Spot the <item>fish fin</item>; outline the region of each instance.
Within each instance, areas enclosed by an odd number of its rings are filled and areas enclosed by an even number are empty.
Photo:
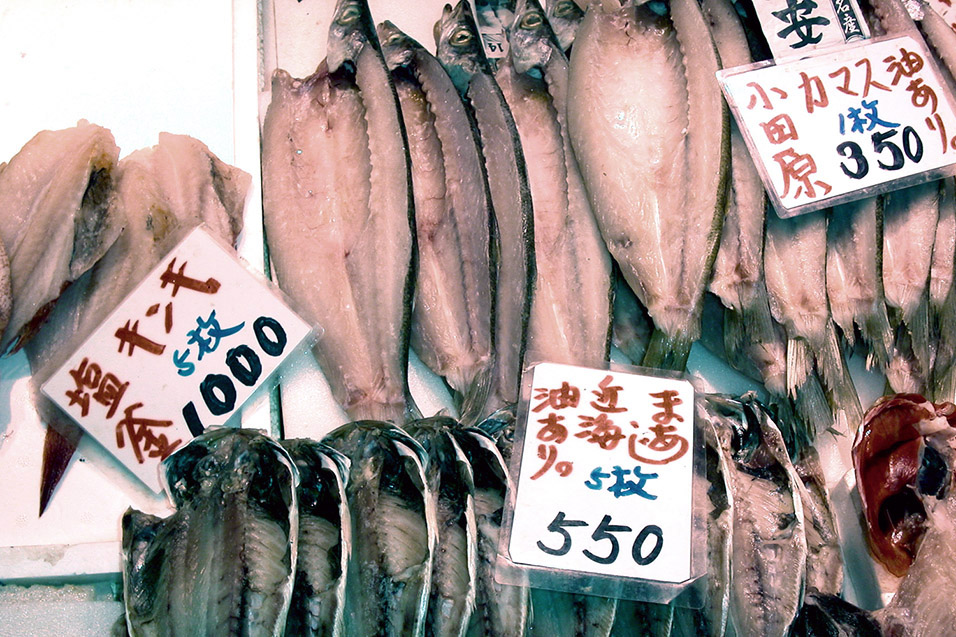
[[[931,375],[931,351],[929,317],[929,292],[928,287],[924,291],[917,306],[909,316],[904,316],[904,321],[911,335],[912,350],[924,385],[928,382]]]
[[[646,349],[641,365],[646,367],[684,372],[693,342],[684,336],[672,337],[655,327]]]
[[[824,391],[817,376],[813,374],[807,378],[805,383],[795,389],[795,394],[793,398],[793,408],[796,421],[802,425],[799,430],[800,436],[796,438],[792,453],[796,453],[801,449],[811,445],[819,432],[832,425],[833,416]]]
[[[885,368],[890,358],[890,349],[893,337],[893,333],[887,313],[885,302],[881,300],[874,304],[873,309],[858,327],[862,338],[868,349],[867,362],[867,368]]]
[[[463,394],[455,397],[459,407],[460,421],[463,426],[474,426],[485,416],[483,412],[493,385],[495,365],[486,365],[474,378]]]
[[[51,419],[47,426],[45,435],[41,469],[41,480],[39,498],[39,516],[43,515],[56,488],[61,480],[75,453],[79,441],[83,434],[82,430],[72,423],[59,419],[55,422]]]
[[[924,384],[919,368],[919,364],[913,351],[911,335],[905,324],[901,322],[895,327],[891,353],[884,371],[888,386],[893,393],[924,393]]]
[[[786,362],[787,394],[795,398],[797,389],[804,384],[812,372],[812,356],[808,344],[804,339],[797,337],[790,337],[787,343]]]

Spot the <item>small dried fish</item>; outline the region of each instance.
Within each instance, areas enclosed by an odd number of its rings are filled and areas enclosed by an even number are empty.
[[[719,67],[716,49],[697,2],[672,0],[664,17],[646,3],[606,1],[592,3],[577,33],[569,79],[569,131],[602,236],[626,279],[651,316],[657,329],[642,363],[683,369],[692,343],[700,336],[702,299],[716,253],[724,209],[729,166],[728,114],[714,76]]]
[[[324,334],[313,349],[338,402],[352,418],[373,418],[401,422],[411,405],[407,385],[408,337],[412,290],[413,206],[407,144],[397,96],[383,60],[366,0],[338,0],[330,30],[327,58],[310,77],[298,81],[280,69],[273,76],[272,99],[263,124],[263,214],[270,252],[280,287],[296,301],[307,319],[322,326]]]
[[[230,634],[273,636],[282,635],[293,587],[295,565],[298,512],[295,490],[296,472],[289,455],[272,439],[250,430],[215,428],[196,438],[169,457],[163,464],[167,489],[178,511],[165,520],[130,509],[123,516],[124,595],[128,628],[131,635],[197,635]]]

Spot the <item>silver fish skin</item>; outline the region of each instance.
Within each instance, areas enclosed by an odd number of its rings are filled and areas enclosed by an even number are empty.
[[[466,633],[476,602],[477,556],[477,537],[474,477],[470,463],[456,440],[455,431],[461,428],[461,423],[444,415],[408,422],[403,428],[421,444],[427,454],[426,475],[430,490],[436,499],[438,539],[433,566],[425,632],[428,637],[461,637]]]
[[[0,220],[0,234],[9,262],[9,273],[13,302],[8,322],[0,340],[0,348],[5,355],[18,349],[33,336],[45,319],[65,287],[93,266],[122,232],[123,220],[110,213],[108,202],[112,181],[112,170],[118,159],[119,151],[109,130],[82,120],[75,127],[54,131],[45,130],[34,136],[0,171],[0,208],[5,211]]]
[[[779,431],[767,412],[751,395],[745,395],[740,402],[720,397],[710,398],[711,421],[716,425],[721,448],[730,470],[728,476],[734,503],[730,606],[731,616],[737,635],[786,635],[803,603],[807,549],[802,502],[799,493],[799,480],[787,454]]]
[[[683,369],[692,343],[700,337],[702,300],[715,258],[726,198],[729,145],[728,113],[715,78],[719,65],[715,47],[696,1],[671,0],[669,17],[656,14],[646,3],[606,1],[592,3],[578,31],[570,65],[568,118],[571,139],[603,238],[628,282],[650,314],[657,328],[643,364]]]
[[[526,161],[533,202],[536,280],[529,324],[527,362],[542,361],[589,365],[598,365],[609,358],[612,296],[611,259],[598,230],[570,141],[567,125],[568,91],[567,59],[557,45],[537,0],[522,0],[517,3],[515,20],[509,32],[509,54],[497,71],[496,78],[515,118]]]
[[[884,196],[882,260],[883,285],[891,323],[896,329],[897,338],[894,355],[885,370],[889,384],[897,392],[923,392],[930,379],[931,350],[929,328],[929,285],[942,185],[939,180],[892,192]]]
[[[295,491],[296,471],[287,453],[274,440],[251,430],[215,428],[197,437],[163,462],[167,490],[178,510],[165,520],[130,509],[123,516],[124,595],[128,628],[131,635],[209,635],[218,634],[282,636],[291,595],[296,558],[298,511]]]
[[[773,210],[767,216],[764,256],[765,279],[773,318],[784,326],[787,334],[787,389],[792,395],[814,375],[814,365],[830,400],[836,426],[839,431],[849,431],[862,421],[862,409],[856,389],[850,376],[829,310],[826,284],[827,219],[825,209],[782,220]],[[817,423],[818,429],[826,428],[831,423]]]
[[[478,129],[494,215],[496,235],[497,275],[496,288],[499,292],[495,300],[495,370],[487,405],[482,411],[485,416],[517,401],[527,342],[527,332],[535,275],[532,201],[523,150],[513,116],[494,78],[492,67],[485,55],[469,1],[461,0],[453,7],[446,5],[437,28],[437,56],[456,86]]]
[[[838,596],[843,592],[844,569],[839,535],[819,456],[813,447],[807,447],[801,450],[794,463],[795,470],[800,479],[799,491],[803,506],[805,527],[808,551],[807,556],[806,587],[822,594]]]
[[[527,587],[497,582],[494,575],[505,498],[510,486],[510,477],[504,460],[490,435],[477,428],[464,428],[454,432],[455,438],[471,465],[475,487],[475,513],[477,532],[476,605],[470,619],[466,634],[470,637],[519,637],[525,634],[529,613],[529,591]]]
[[[350,469],[346,492],[354,532],[347,580],[345,634],[360,637],[422,636],[426,634],[426,618],[437,539],[437,519],[435,495],[431,491],[425,475],[426,455],[420,444],[395,425],[381,421],[353,421],[329,433],[322,441],[349,457]]]
[[[408,339],[413,277],[414,221],[408,150],[397,97],[382,56],[365,1],[339,0],[330,30],[327,60],[309,77],[299,80],[278,69],[273,77],[272,98],[263,126],[262,154],[264,226],[279,286],[294,299],[305,317],[325,330],[313,350],[339,404],[353,418],[374,418],[401,422],[411,405],[407,385]]]
[[[639,365],[643,359],[653,331],[653,323],[646,310],[617,269],[614,276],[614,297],[612,309],[612,344],[634,364]]]
[[[285,634],[307,637],[337,636],[343,633],[345,588],[352,540],[352,527],[346,498],[344,481],[348,473],[348,461],[343,455],[324,444],[310,439],[289,439],[280,443],[290,455],[298,472],[299,480],[296,490],[299,509],[296,570],[290,606],[285,625]]]
[[[423,362],[446,380],[453,392],[462,424],[473,425],[483,414],[494,366],[493,339],[495,265],[492,256],[493,215],[479,139],[457,89],[438,60],[414,40],[387,21],[377,27],[387,64],[399,97],[411,159],[416,222],[417,270],[412,314],[411,343]]]

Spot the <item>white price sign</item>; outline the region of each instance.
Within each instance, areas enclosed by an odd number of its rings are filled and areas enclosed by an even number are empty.
[[[42,392],[65,411],[155,492],[162,489],[158,472],[159,462],[209,426],[224,424],[310,334],[312,328],[297,316],[267,285],[244,267],[232,252],[200,226],[174,248],[42,388]]]
[[[514,17],[513,13],[504,3],[500,3],[496,0],[471,0],[473,12],[476,18],[477,27],[482,39],[483,48],[487,58],[493,61],[506,57],[508,50],[507,27],[508,29]]]
[[[856,0],[754,0],[754,6],[763,32],[775,59],[798,55],[805,55],[811,51],[869,38],[870,33]]]
[[[718,72],[718,79],[740,125],[766,187],[781,217],[788,217],[941,176],[956,162],[956,118],[951,97],[922,42],[908,35],[848,47],[803,59],[752,69],[741,67]]]
[[[508,549],[513,563],[570,571],[678,583],[690,579],[693,498],[694,390],[688,381],[546,363],[533,368],[531,401],[528,406]]]

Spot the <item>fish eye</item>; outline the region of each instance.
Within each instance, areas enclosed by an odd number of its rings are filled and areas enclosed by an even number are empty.
[[[519,26],[523,29],[532,30],[539,28],[543,23],[543,16],[537,10],[526,14],[522,19]]]
[[[564,0],[556,4],[554,11],[554,16],[560,18],[572,16],[575,12],[576,6],[574,2],[570,0]]]
[[[386,45],[391,46],[395,46],[399,45],[402,41],[402,35],[398,33],[394,33],[389,35],[385,42]]]
[[[337,21],[340,25],[347,26],[354,24],[361,17],[361,11],[357,6],[351,5],[343,10]]]
[[[459,28],[450,36],[449,41],[453,47],[463,47],[471,43],[472,39],[472,35],[466,28]]]

